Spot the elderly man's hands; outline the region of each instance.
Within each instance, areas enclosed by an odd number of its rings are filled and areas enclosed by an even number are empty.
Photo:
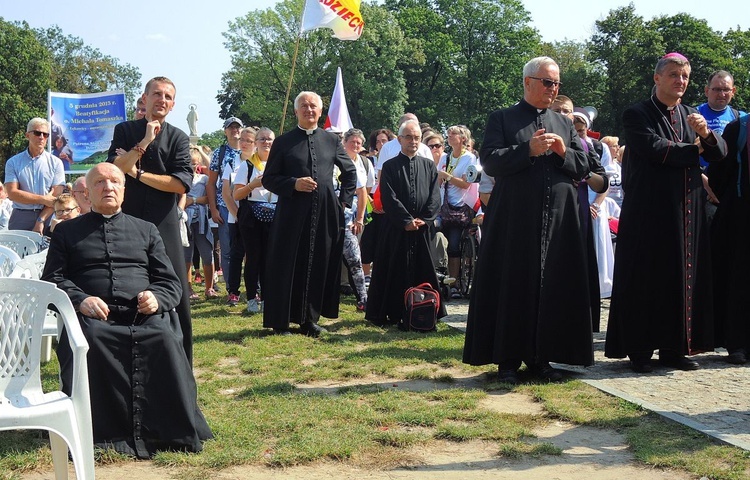
[[[140,292],[137,297],[138,299],[138,312],[145,315],[150,315],[155,313],[158,309],[158,301],[152,291],[145,290],[147,291]]]
[[[80,303],[79,308],[80,313],[88,317],[95,318],[102,320],[106,320],[109,315],[109,309],[106,303],[101,298],[92,296],[86,298]]]

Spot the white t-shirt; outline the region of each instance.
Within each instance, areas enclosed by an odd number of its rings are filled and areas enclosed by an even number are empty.
[[[255,180],[258,176],[260,172],[256,169],[254,167],[249,180],[249,182],[247,181],[248,167],[246,161],[241,161],[236,171],[233,185],[245,185]],[[261,186],[253,189],[249,198],[252,201],[267,202],[276,203],[278,199],[278,195],[274,194],[261,185]]]
[[[222,172],[222,181],[226,179],[229,183],[229,185],[233,185],[235,176],[235,170],[234,172],[228,164],[226,164]],[[229,210],[228,215],[228,223],[232,224],[236,222],[236,218]],[[235,201],[235,204],[238,205],[238,201]],[[239,163],[244,163],[243,161]],[[230,195],[231,198],[231,192]]]
[[[465,175],[466,171],[469,166],[478,164],[477,157],[472,153],[467,151],[457,159],[444,153],[441,157],[438,166],[438,171],[446,171],[456,177],[461,178]],[[442,188],[448,188],[447,195],[450,205],[457,207],[467,204],[473,208],[478,198],[478,183],[473,183],[466,189],[460,188],[452,184],[444,183]],[[445,193],[440,194],[444,197]]]
[[[396,138],[387,142],[382,146],[378,156],[378,161],[376,167],[378,172],[381,170],[384,163],[392,158],[396,157],[401,151],[401,146],[397,138]],[[429,147],[425,144],[420,142],[417,155],[430,159],[433,158]]]

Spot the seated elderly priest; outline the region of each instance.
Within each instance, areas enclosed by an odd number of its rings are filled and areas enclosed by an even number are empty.
[[[92,212],[57,225],[49,250],[42,279],[54,283],[68,294],[76,310],[85,336],[89,343],[88,363],[92,408],[94,442],[97,447],[108,448],[140,458],[149,458],[159,450],[176,450],[194,452],[202,451],[202,441],[213,436],[197,404],[196,383],[184,350],[179,320],[174,310],[181,297],[181,287],[157,229],[152,224],[121,212],[125,180],[121,171],[112,164],[102,163],[90,170],[86,177],[87,193],[92,205]],[[57,351],[62,373],[63,390],[69,393],[72,373],[72,360],[67,337],[63,334]]]

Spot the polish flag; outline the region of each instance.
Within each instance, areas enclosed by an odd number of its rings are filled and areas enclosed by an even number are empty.
[[[336,132],[345,132],[354,127],[353,126],[346,103],[341,68],[338,66],[335,86],[330,105],[324,126],[324,130]]]

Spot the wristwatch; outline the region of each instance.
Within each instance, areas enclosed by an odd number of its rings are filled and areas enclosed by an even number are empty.
[[[591,178],[594,174],[594,172],[590,171],[589,171],[587,175],[584,178],[587,180]]]

